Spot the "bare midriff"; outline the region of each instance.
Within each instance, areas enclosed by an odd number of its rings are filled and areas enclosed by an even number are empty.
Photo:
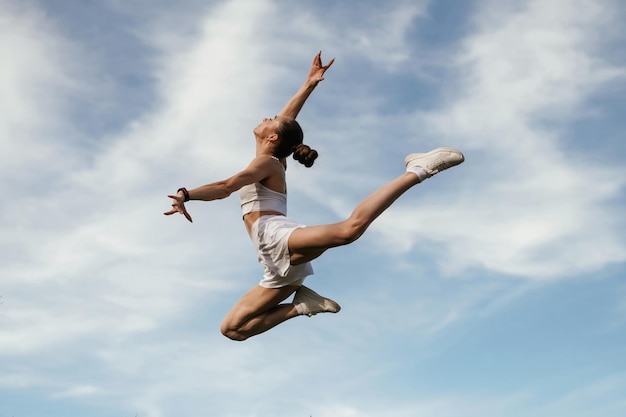
[[[250,234],[252,225],[262,216],[269,215],[284,215],[284,214],[276,211],[268,210],[263,211],[254,211],[247,214],[242,217],[249,235]]]

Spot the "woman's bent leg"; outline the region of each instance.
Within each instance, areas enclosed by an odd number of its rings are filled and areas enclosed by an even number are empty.
[[[349,244],[357,239],[364,233],[371,223],[405,192],[420,181],[414,173],[406,173],[381,187],[363,200],[355,209],[349,218],[339,223],[316,226],[305,227],[294,230],[290,236],[288,242],[292,264],[299,264],[313,260],[330,248]]]
[[[221,325],[221,332],[227,337],[234,340],[242,341],[252,336],[262,333],[283,322],[298,315],[299,315],[294,305],[290,303],[286,304],[279,304],[299,288],[297,285],[290,285],[280,288],[266,288],[259,286],[254,287],[243,296],[227,314]]]

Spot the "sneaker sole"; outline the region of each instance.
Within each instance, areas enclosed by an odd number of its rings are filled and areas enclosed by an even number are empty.
[[[410,164],[416,160],[427,156],[434,155],[440,153],[446,153],[449,155],[453,155],[457,157],[457,159],[451,159],[447,160],[441,167],[431,170],[427,170],[429,174],[433,175],[444,170],[460,164],[465,161],[464,155],[459,151],[455,149],[451,148],[444,147],[440,147],[426,153],[413,153],[408,155],[405,159],[405,166],[409,167]]]

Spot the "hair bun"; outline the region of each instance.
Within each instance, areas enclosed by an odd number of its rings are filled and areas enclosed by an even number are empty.
[[[303,144],[299,144],[293,151],[293,158],[306,167],[311,167],[314,163],[315,160],[318,156],[318,152],[312,149],[307,145]]]

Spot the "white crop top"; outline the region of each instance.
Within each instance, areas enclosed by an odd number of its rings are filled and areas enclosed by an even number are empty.
[[[241,206],[244,215],[256,211],[275,211],[287,215],[287,197],[286,193],[280,193],[272,190],[259,183],[254,183],[242,187],[239,191]]]

